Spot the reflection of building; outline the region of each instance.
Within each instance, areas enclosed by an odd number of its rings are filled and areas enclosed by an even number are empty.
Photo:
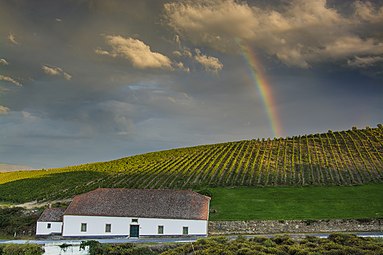
[[[171,236],[194,235],[207,236],[207,231],[209,207],[210,198],[189,190],[162,190],[118,189],[100,188],[93,191],[76,196],[65,211],[57,208],[49,208],[44,211],[37,223],[36,235],[41,236],[56,234],[61,234],[65,237],[109,237],[126,236],[130,237],[151,236]]]

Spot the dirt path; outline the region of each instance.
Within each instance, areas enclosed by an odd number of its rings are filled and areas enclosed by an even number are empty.
[[[64,199],[60,200],[55,200],[51,201],[43,202],[38,203],[37,201],[28,202],[26,203],[13,205],[13,206],[18,207],[22,207],[26,209],[32,209],[41,207],[45,207],[49,205],[49,204],[60,203],[68,203],[72,201],[72,199]]]

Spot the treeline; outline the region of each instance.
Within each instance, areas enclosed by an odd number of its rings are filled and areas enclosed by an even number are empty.
[[[179,189],[224,186],[294,186],[317,185],[355,185],[374,182],[383,182],[383,126],[378,124],[378,128],[353,129],[346,131],[330,131],[326,133],[271,139],[261,139],[200,146],[149,153],[106,162],[93,163],[63,168],[46,170],[13,172],[0,174],[0,200],[9,201],[28,201],[32,199],[45,200],[65,198],[100,187],[153,188],[175,188]],[[17,189],[21,192],[12,192]]]

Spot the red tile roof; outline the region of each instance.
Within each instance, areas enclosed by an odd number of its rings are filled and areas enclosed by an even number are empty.
[[[38,220],[38,222],[62,222],[65,209],[66,208],[46,208],[40,216]]]
[[[207,220],[209,212],[209,204],[210,198],[190,190],[166,190],[144,189],[127,189],[121,188],[117,189],[107,188],[100,188],[93,191],[81,195],[75,196],[73,200],[63,215],[109,216],[147,218],[187,219]]]

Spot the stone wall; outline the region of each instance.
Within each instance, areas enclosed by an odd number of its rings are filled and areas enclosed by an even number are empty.
[[[259,234],[282,233],[317,233],[340,232],[383,232],[383,219],[378,219],[344,220],[335,219],[331,220],[290,220],[276,221],[272,220],[258,221],[209,221],[209,235],[241,234]]]

